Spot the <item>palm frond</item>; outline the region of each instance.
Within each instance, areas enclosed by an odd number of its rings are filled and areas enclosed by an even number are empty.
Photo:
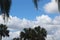
[[[58,10],[60,13],[60,0],[58,0]]]
[[[11,4],[11,0],[0,0],[0,2],[1,14],[5,14],[3,16],[4,21],[5,19],[6,16],[8,20],[10,8]]]
[[[35,6],[35,7],[38,11],[38,4],[39,0],[33,0],[33,2]]]
[[[6,25],[0,24],[0,35],[4,37],[7,36],[9,37],[9,30],[7,30],[7,26]]]

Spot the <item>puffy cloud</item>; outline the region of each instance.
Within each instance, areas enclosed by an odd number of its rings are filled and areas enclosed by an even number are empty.
[[[60,16],[56,16],[54,20],[53,21],[54,24],[60,25]]]
[[[57,30],[55,34],[51,35],[47,35],[47,39],[45,40],[60,40],[60,30]]]
[[[60,21],[60,16],[57,16],[53,19],[51,18],[47,15],[43,15],[41,16],[37,16],[35,20],[32,21],[25,18],[21,19],[15,16],[15,17],[10,16],[10,18],[7,24],[8,27],[10,31],[10,37],[5,38],[7,37],[3,38],[3,40],[9,40],[10,38],[10,40],[14,38],[14,37],[18,37],[19,35],[19,31],[22,31],[24,27],[25,28],[29,28],[29,27],[33,28],[35,26],[41,25],[40,26],[45,28],[47,30],[48,34],[46,40],[53,40],[52,37],[56,40],[58,39],[59,40],[60,38],[59,37],[60,29],[60,25],[59,21],[60,23],[59,19]],[[1,22],[0,23],[3,23],[2,17],[0,15],[0,20]],[[55,36],[56,36],[56,37],[55,38]]]
[[[31,27],[35,24],[31,21],[26,19],[25,18],[21,19],[17,17],[10,17],[10,19],[7,24],[9,28],[17,29],[20,30],[27,27]]]
[[[46,12],[51,13],[57,13],[58,12],[58,8],[57,1],[55,0],[51,0],[51,1],[46,4],[45,3],[44,9]]]
[[[52,20],[48,15],[43,15],[41,16],[37,16],[36,18],[36,22],[35,20],[36,24],[40,24],[38,25],[43,24],[50,24]]]

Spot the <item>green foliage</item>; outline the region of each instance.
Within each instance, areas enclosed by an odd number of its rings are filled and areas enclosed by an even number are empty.
[[[9,18],[7,17],[9,17],[9,12],[11,4],[11,0],[0,0],[0,5],[1,13],[5,15],[2,16],[4,16],[3,18],[5,21],[5,17]]]
[[[42,29],[39,25],[38,27],[33,28],[35,29],[29,28],[24,28],[24,32],[23,30],[20,34],[20,40],[28,40],[26,39],[31,40],[45,40],[46,35],[47,37],[47,32],[43,27]]]
[[[6,36],[9,37],[9,30],[7,30],[7,26],[2,24],[0,24],[0,35],[4,37]]]

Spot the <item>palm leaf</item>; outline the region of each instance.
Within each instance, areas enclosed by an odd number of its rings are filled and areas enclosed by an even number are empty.
[[[7,26],[6,25],[0,24],[0,35],[4,37],[7,36],[9,37],[9,30],[7,30]]]
[[[9,13],[11,4],[11,0],[0,0],[0,5],[2,14],[4,14],[3,17],[4,21],[6,16],[8,18],[9,17]]]
[[[36,9],[38,9],[38,4],[39,0],[33,0],[33,2],[35,6]]]
[[[60,13],[60,0],[58,0],[58,9]]]

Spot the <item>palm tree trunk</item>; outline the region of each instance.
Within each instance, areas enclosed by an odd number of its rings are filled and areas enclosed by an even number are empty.
[[[0,34],[0,40],[2,40],[2,36]]]

